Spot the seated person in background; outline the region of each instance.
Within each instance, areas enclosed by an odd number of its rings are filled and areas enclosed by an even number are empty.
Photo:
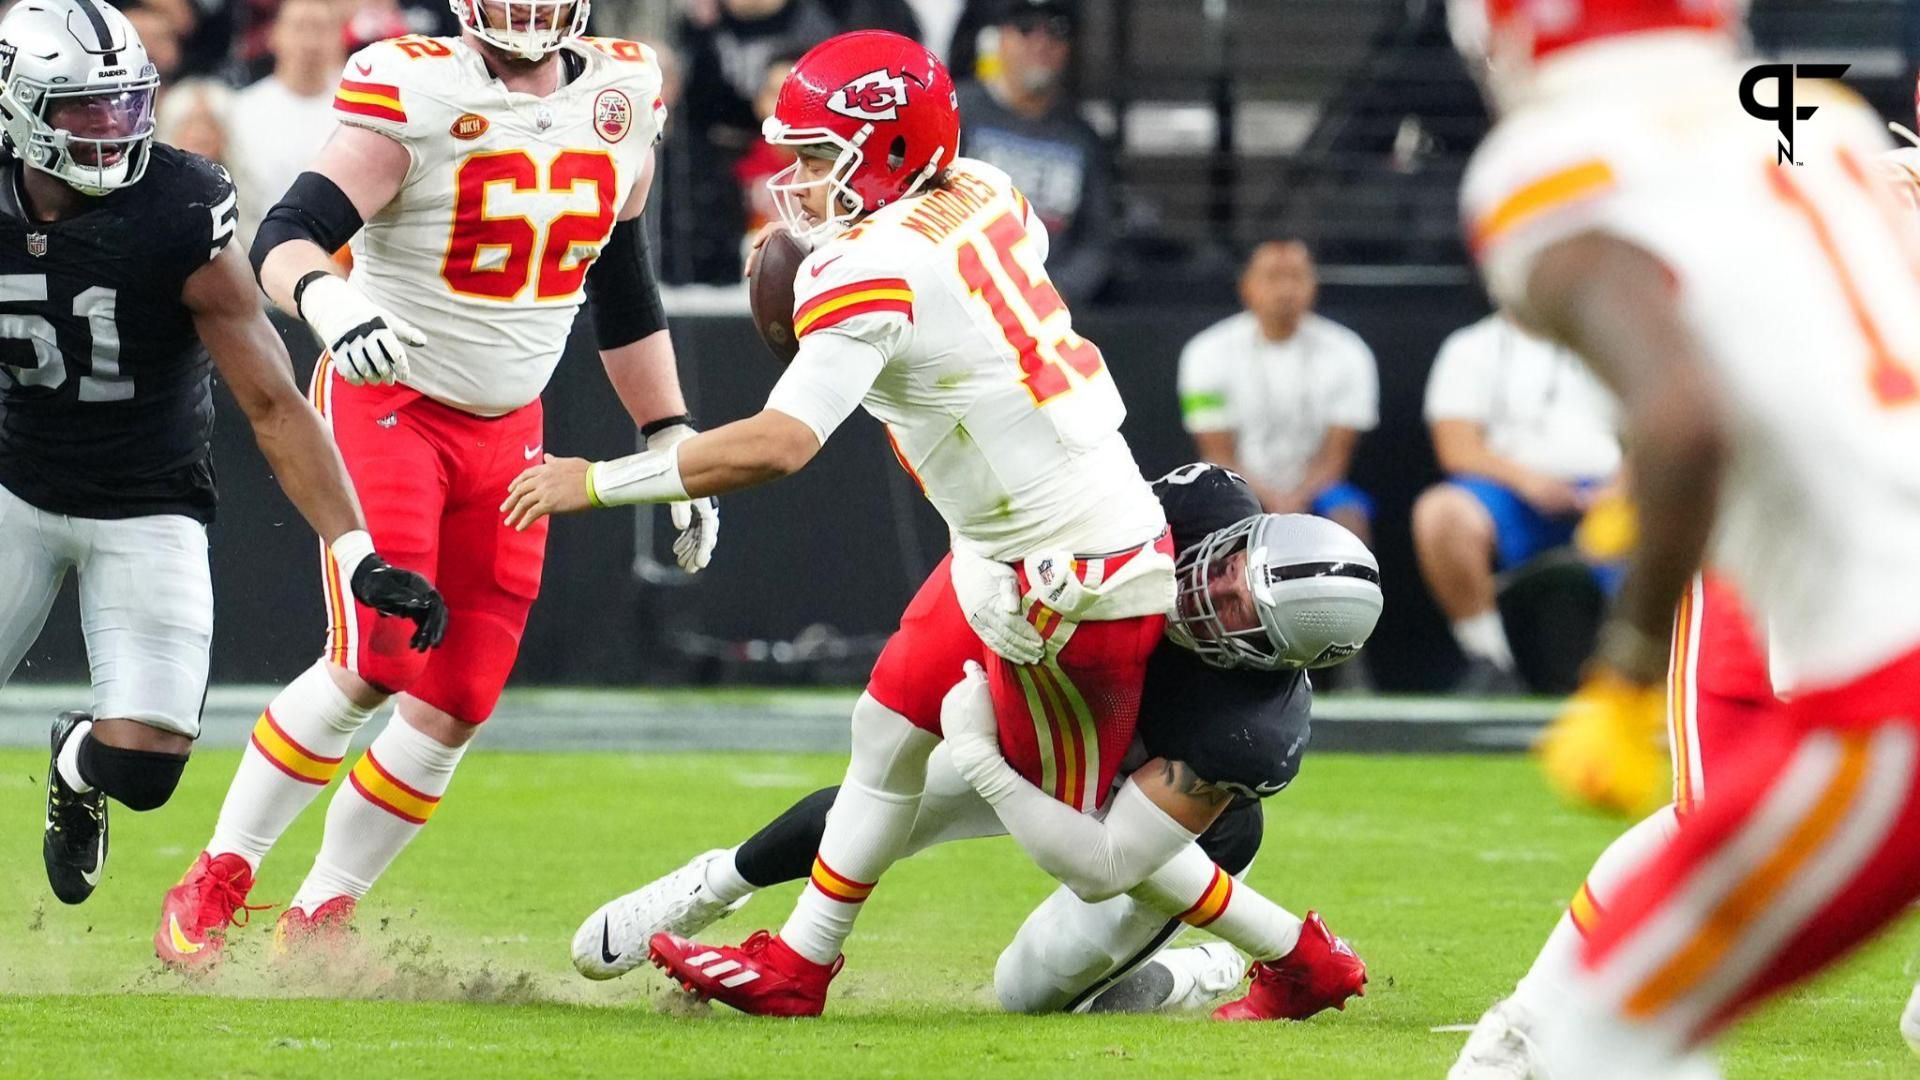
[[[1426,490],[1413,505],[1412,528],[1421,571],[1469,664],[1457,689],[1469,693],[1523,692],[1496,602],[1495,573],[1518,566],[1542,552],[1568,544],[1585,511],[1607,498],[1620,475],[1621,457],[1613,399],[1571,352],[1525,333],[1503,315],[1495,314],[1454,332],[1442,345],[1428,380],[1425,407],[1439,464],[1449,479]]]
[[[1112,274],[1115,216],[1111,161],[1105,143],[1081,115],[1068,83],[1078,6],[1071,0],[1000,0],[995,11],[997,61],[976,80],[964,79],[957,88],[959,110],[965,121],[959,154],[991,163],[1006,172],[1040,218],[1049,235],[1048,275],[1070,306],[1096,298]]]
[[[1178,384],[1183,421],[1202,459],[1228,467],[1246,478],[1268,513],[1311,513],[1332,519],[1371,544],[1372,501],[1346,479],[1359,433],[1373,429],[1378,423],[1378,379],[1373,354],[1356,333],[1311,311],[1318,290],[1313,261],[1303,242],[1278,239],[1257,246],[1243,270],[1239,288],[1244,310],[1202,331],[1186,345],[1179,362]]]

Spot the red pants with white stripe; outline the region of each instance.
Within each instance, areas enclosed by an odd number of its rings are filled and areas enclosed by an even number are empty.
[[[1102,803],[1135,733],[1147,660],[1162,638],[1166,619],[1155,616],[1064,625],[1046,609],[1030,613],[1044,637],[1071,634],[1055,656],[1037,665],[1014,665],[989,651],[967,622],[953,590],[948,558],[937,566],[910,603],[876,663],[867,690],[878,702],[938,737],[942,697],[961,679],[965,661],[979,661],[986,669],[999,725],[1002,752],[1018,773],[1059,800],[1085,811]],[[1085,581],[1112,575],[1135,551],[1112,556],[1075,559],[1074,571]],[[1172,555],[1172,537],[1164,533],[1152,547]]]
[[[1800,730],[1785,720],[1784,706],[1774,693],[1767,656],[1735,589],[1727,581],[1705,573],[1695,578],[1677,609],[1670,664],[1667,703],[1676,813],[1685,816],[1706,794],[1720,768],[1748,753],[1762,741],[1778,745],[1796,738]]]
[[[513,478],[541,453],[543,421],[539,400],[500,417],[481,417],[444,405],[404,386],[354,386],[332,375],[324,357],[314,376],[313,401],[330,426],[360,500],[377,551],[392,564],[425,575],[441,591],[450,615],[443,644],[426,654],[407,647],[415,626],[410,621],[384,616],[356,602],[333,559],[322,547],[323,581],[329,621],[326,658],[389,693],[404,692],[467,723],[480,724],[491,714],[512,668],[542,574],[548,523],[544,518],[521,533],[505,526],[499,507]]]
[[[1799,695],[1784,709],[1793,737],[1745,742],[1715,763],[1712,795],[1684,818],[1674,837],[1620,887],[1589,936],[1583,960],[1587,989],[1619,1017],[1684,1047],[1705,1040],[1754,1004],[1819,970],[1868,938],[1920,895],[1920,648],[1844,686]]]

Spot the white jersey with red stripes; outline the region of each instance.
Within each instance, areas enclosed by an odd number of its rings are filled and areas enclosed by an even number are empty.
[[[430,343],[409,349],[409,385],[440,402],[480,415],[503,415],[538,398],[557,364],[583,297],[584,275],[606,241],[664,124],[660,68],[650,48],[627,40],[585,39],[562,46],[570,81],[548,97],[508,91],[465,39],[412,36],[375,43],[350,58],[334,103],[339,122],[369,128],[402,142],[413,160],[397,198],[373,216],[353,243],[352,282],[380,304],[424,331]]]
[[[986,558],[1011,561],[1042,551],[1109,553],[1138,547],[1164,531],[1165,518],[1119,429],[1126,409],[1099,349],[1073,332],[1069,311],[1045,273],[1046,231],[1004,172],[964,157],[956,161],[943,188],[885,207],[808,256],[794,284],[796,334],[839,333],[876,346],[887,364],[862,401],[866,410],[884,423],[897,454],[962,543]]]
[[[1888,141],[1874,112],[1837,84],[1802,83],[1793,100],[1818,112],[1796,127],[1795,165],[1776,164],[1776,130],[1743,113],[1736,99],[1742,68],[1714,53],[1680,79],[1616,79],[1613,93],[1543,96],[1504,119],[1473,157],[1462,194],[1470,241],[1496,300],[1525,316],[1529,273],[1538,254],[1557,241],[1596,230],[1622,237],[1658,257],[1667,267],[1724,394],[1733,447],[1710,561],[1735,582],[1771,636],[1776,663],[1807,689],[1833,686],[1880,667],[1920,642],[1920,326],[1920,250],[1913,225],[1874,166]]]

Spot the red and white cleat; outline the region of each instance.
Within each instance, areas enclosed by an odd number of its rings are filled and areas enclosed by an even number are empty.
[[[667,933],[654,934],[648,946],[652,962],[681,984],[688,992],[753,1015],[795,1017],[818,1017],[824,1009],[828,985],[844,964],[844,957],[838,957],[830,964],[817,964],[801,956],[770,932],[761,929],[738,946],[708,946]]]
[[[1365,965],[1348,944],[1330,933],[1316,912],[1308,912],[1297,945],[1284,957],[1255,964],[1249,991],[1244,997],[1220,1006],[1213,1014],[1215,1020],[1304,1020],[1329,1007],[1344,1010],[1346,999],[1356,995],[1363,996],[1367,978]]]
[[[252,910],[262,910],[269,905],[248,905],[245,901],[253,883],[253,871],[240,855],[228,853],[213,857],[203,850],[178,884],[164,896],[160,924],[154,936],[155,953],[166,966],[185,971],[208,971],[219,962],[228,926],[243,926]]]
[[[308,957],[334,958],[349,951],[353,944],[352,920],[357,902],[352,896],[341,895],[328,899],[310,913],[290,905],[276,922],[273,933],[273,952],[277,960]]]

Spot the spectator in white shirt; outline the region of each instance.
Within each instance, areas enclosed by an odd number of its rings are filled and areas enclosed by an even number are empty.
[[[1470,664],[1459,689],[1477,693],[1505,693],[1523,690],[1496,603],[1495,574],[1569,542],[1583,514],[1617,484],[1621,462],[1614,400],[1571,352],[1527,333],[1498,313],[1454,332],[1442,345],[1427,383],[1425,410],[1439,464],[1450,479],[1425,491],[1413,505],[1412,528],[1422,573]]]
[[[237,94],[231,113],[227,162],[238,194],[239,240],[248,245],[260,221],[304,170],[337,127],[330,106],[346,60],[343,10],[330,0],[284,0],[270,34],[269,47],[274,59],[274,71]]]
[[[1264,243],[1249,258],[1239,284],[1244,310],[1202,331],[1187,344],[1180,358],[1178,382],[1183,420],[1202,459],[1231,468],[1245,477],[1269,513],[1313,513],[1336,521],[1370,543],[1371,499],[1346,479],[1359,433],[1373,429],[1378,423],[1378,379],[1373,354],[1355,332],[1312,312],[1318,286],[1313,263],[1305,244],[1290,240]]]

